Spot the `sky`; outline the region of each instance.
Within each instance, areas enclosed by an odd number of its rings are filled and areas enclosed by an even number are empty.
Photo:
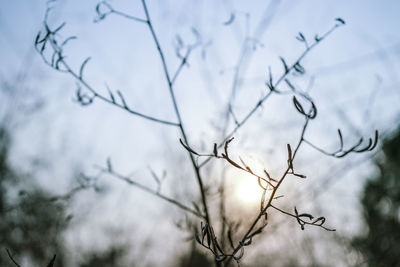
[[[195,43],[197,36],[200,44],[189,57],[189,67],[184,67],[175,84],[176,97],[191,144],[201,150],[211,149],[213,143],[222,141],[221,127],[238,63],[241,77],[232,106],[237,117],[242,119],[266,91],[269,66],[275,79],[283,70],[279,56],[292,63],[302,52],[305,45],[294,38],[301,32],[311,42],[316,34],[321,35],[337,23],[334,18],[344,18],[346,25],[337,29],[304,59],[303,64],[307,70],[304,76],[291,78],[296,85],[308,90],[318,107],[318,119],[310,126],[309,135],[316,142],[333,151],[337,145],[337,128],[341,128],[349,146],[361,136],[370,137],[376,128],[385,135],[395,128],[400,116],[398,105],[400,98],[398,74],[400,65],[399,1],[177,1],[148,1],[149,11],[171,74],[180,64],[175,52],[180,39],[185,44]],[[131,115],[97,100],[90,106],[82,107],[73,101],[76,85],[72,77],[55,71],[46,66],[32,47],[37,31],[43,31],[42,23],[47,0],[3,0],[0,12],[0,80],[10,85],[10,91],[2,94],[2,114],[11,114],[15,131],[13,161],[23,170],[32,171],[39,157],[41,164],[35,170],[43,186],[61,193],[74,184],[72,178],[77,171],[95,175],[95,165],[104,165],[107,158],[111,158],[115,168],[124,174],[133,173],[135,179],[153,186],[149,168],[158,173],[167,172],[166,192],[186,200],[184,191],[197,192],[187,180],[193,178],[185,153],[178,141],[179,131]],[[134,109],[162,119],[176,121],[159,58],[149,33],[144,25],[113,15],[98,23],[94,23],[96,1],[58,0],[49,16],[49,25],[54,28],[65,21],[66,25],[58,37],[78,36],[65,50],[74,70],[79,70],[80,65],[89,55],[91,59],[85,69],[85,76],[92,86],[106,94],[106,83],[114,92],[120,90]],[[360,225],[356,211],[361,185],[374,169],[365,161],[338,179],[325,177],[329,170],[343,170],[345,164],[361,161],[354,155],[344,162],[324,158],[306,147],[298,164],[317,181],[295,182],[282,188],[295,198],[304,199],[304,207],[318,210],[333,212],[331,223],[336,225],[349,216],[352,222],[342,228],[343,233],[354,231]],[[286,143],[296,143],[301,127],[301,118],[295,113],[290,96],[277,96],[270,99],[236,135],[232,146],[236,154],[255,163],[270,167],[272,173],[278,175],[285,163]],[[111,191],[100,201],[91,193],[81,195],[78,202],[97,226],[94,231],[102,233],[105,226],[115,223],[115,218],[124,218],[117,224],[120,229],[142,233],[139,238],[143,243],[155,227],[162,238],[169,239],[166,231],[178,216],[176,210],[162,226],[156,222],[168,207],[152,197],[111,178],[104,181]],[[110,0],[115,9],[143,18],[140,1]],[[93,241],[88,227],[77,227],[77,234],[71,234],[71,241],[78,236],[82,243]],[[232,170],[230,182],[232,193],[243,177]],[[174,242],[170,241],[165,257],[174,249]],[[351,207],[347,212],[340,209],[341,204]],[[151,240],[152,247],[161,246],[155,240]],[[29,107],[37,105],[41,108],[34,112]],[[241,62],[240,56],[244,46],[246,51]],[[329,203],[340,202],[332,208]]]

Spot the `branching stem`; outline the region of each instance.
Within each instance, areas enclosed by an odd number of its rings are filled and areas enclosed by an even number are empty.
[[[178,106],[173,88],[173,82],[176,78],[174,76],[174,80],[171,80],[168,70],[165,58],[158,39],[153,27],[149,14],[145,0],[142,0],[142,3],[144,10],[148,26],[159,54],[162,63],[163,69],[168,85],[169,92],[173,103],[175,113],[177,117],[179,123],[179,127],[182,137],[186,144],[189,144],[187,136]],[[211,226],[212,226],[210,215],[208,208],[207,199],[204,186],[200,172],[200,169],[196,163],[195,159],[192,153],[188,152],[191,162],[195,172],[201,196],[201,200],[203,205],[205,216],[206,223]],[[216,261],[216,265],[219,267],[220,263]]]
[[[304,59],[310,51],[329,35],[337,28],[341,25],[336,24],[316,41],[306,48],[303,52],[297,59],[279,78],[272,86],[273,88],[277,88],[281,83],[287,77],[289,73],[294,70],[296,65]],[[274,92],[280,93],[275,90],[270,90],[264,97],[259,100],[243,119],[238,122],[229,134],[219,143],[218,148],[222,147],[225,143],[228,140],[245,124],[262,105],[272,94]],[[205,165],[210,161],[212,157],[209,157],[202,162],[199,166],[201,169]]]
[[[104,168],[100,168],[101,172],[107,173],[117,178],[126,182],[127,183],[136,187],[168,202],[176,206],[184,211],[188,212],[202,219],[205,219],[205,216],[201,214],[197,211],[185,205],[174,199],[168,197],[158,191],[144,185],[136,181],[135,181],[128,177],[117,173],[114,171],[108,170]]]
[[[270,196],[267,203],[264,208],[259,213],[249,228],[246,232],[243,237],[239,243],[235,248],[232,253],[232,255],[228,257],[226,264],[227,267],[229,263],[238,252],[242,249],[243,245],[245,242],[249,237],[255,228],[258,223],[263,217],[268,209],[271,205],[276,193],[280,186],[281,185],[291,169],[289,165],[276,185],[271,192]],[[300,138],[292,155],[292,162],[295,157],[300,147],[303,142],[306,129],[308,125],[309,120],[306,116],[306,119],[301,133]]]

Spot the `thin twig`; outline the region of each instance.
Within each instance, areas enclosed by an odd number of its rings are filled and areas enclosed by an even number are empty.
[[[306,48],[303,52],[289,68],[288,66],[288,71],[283,72],[283,73],[279,78],[272,86],[273,88],[277,88],[280,84],[288,75],[295,67],[299,62],[301,62],[308,53],[323,40],[332,33],[337,27],[341,26],[337,24],[329,30],[316,41]],[[234,128],[224,139],[224,140],[219,143],[218,148],[222,147],[226,141],[230,139],[248,120],[262,105],[272,94],[276,90],[271,90],[263,97],[262,97],[248,113]],[[198,165],[201,168],[211,160],[211,156]]]
[[[351,153],[360,153],[368,151],[371,151],[377,146],[378,142],[379,134],[377,130],[376,129],[374,139],[370,138],[368,139],[368,143],[362,147],[360,148],[363,142],[363,138],[360,138],[360,139],[356,144],[351,147],[347,149],[343,149],[343,138],[340,130],[338,130],[340,141],[340,148],[337,150],[333,152],[328,152],[325,150],[315,145],[309,141],[305,139],[303,141],[314,149],[325,155],[337,158],[341,158]]]
[[[226,263],[227,266],[232,259],[234,255],[235,255],[242,249],[245,242],[249,237],[260,220],[264,217],[266,212],[271,205],[276,193],[280,186],[283,182],[291,169],[289,165],[282,175],[277,184],[273,189],[268,200],[268,201],[263,210],[261,210],[249,228],[246,232],[237,246],[233,249],[232,256],[229,256]],[[305,133],[306,130],[308,125],[309,119],[310,118],[306,117],[300,137],[296,147],[292,155],[292,161],[293,161],[296,155],[298,150],[303,142]]]
[[[71,75],[76,79],[91,92],[93,93],[94,97],[96,97],[109,104],[113,105],[126,111],[132,114],[143,118],[152,121],[167,125],[174,126],[179,126],[179,124],[174,122],[164,120],[153,117],[133,110],[126,106],[127,105],[122,105],[116,102],[111,100],[108,98],[101,95],[94,89],[84,80],[75,73],[63,59],[62,63],[66,68]]]
[[[143,19],[133,16],[127,14],[116,10],[112,9],[112,13],[113,13],[120,16],[124,17],[131,20],[135,20],[135,21],[143,23],[147,23],[147,20]]]
[[[16,266],[21,267],[14,259],[11,254],[9,250],[6,248],[6,249],[8,256],[11,260]]]
[[[189,46],[184,57],[182,59],[180,64],[174,74],[171,81],[171,85],[174,85],[177,78],[181,72],[183,68],[187,63],[187,61],[192,51],[193,47],[191,46]]]
[[[100,167],[98,167],[102,172],[107,173],[119,179],[124,181],[129,184],[134,186],[155,196],[164,200],[176,206],[181,209],[194,215],[202,219],[205,219],[205,216],[201,214],[195,210],[183,204],[176,200],[166,196],[162,194],[158,191],[150,188],[140,183],[135,181],[128,177],[117,173],[114,171]]]
[[[170,77],[164,54],[162,50],[158,39],[153,27],[147,7],[145,0],[142,0],[142,3],[147,21],[148,26],[159,54],[161,61],[165,77],[168,84],[168,88],[175,112],[177,118],[179,123],[179,127],[182,137],[187,145],[189,144],[186,132],[183,123],[176,99],[173,87],[173,83]],[[211,228],[212,222],[211,224],[210,214],[208,210],[207,197],[205,191],[205,189],[200,172],[200,168],[197,166],[196,162],[192,153],[188,152],[191,162],[195,172],[201,196],[205,217],[207,223]],[[220,266],[220,264],[217,260],[215,265]],[[213,241],[214,251],[215,249],[215,245]]]
[[[232,81],[231,91],[228,103],[228,109],[226,113],[226,117],[225,124],[223,128],[224,136],[229,123],[229,114],[234,115],[234,111],[232,110],[232,106],[238,89],[241,83],[240,84],[242,73],[246,72],[250,61],[254,53],[249,53],[253,50],[251,47],[250,42],[260,39],[263,34],[268,28],[275,14],[276,7],[281,3],[275,1],[271,1],[265,9],[264,13],[254,32],[250,37],[249,30],[246,26],[246,35],[241,45],[239,56],[238,56]],[[237,126],[238,124],[238,120],[234,117],[234,121]]]
[[[82,104],[86,105],[92,103],[94,98],[98,98],[105,102],[115,106],[124,110],[132,114],[143,118],[152,121],[171,126],[179,127],[178,123],[173,122],[156,118],[131,109],[127,105],[122,95],[119,92],[122,104],[116,102],[111,92],[110,91],[111,98],[106,97],[100,94],[91,86],[83,78],[83,70],[85,66],[90,58],[87,58],[82,64],[80,68],[79,74],[72,69],[65,60],[65,57],[62,53],[63,49],[62,45],[58,44],[55,38],[56,33],[64,24],[57,29],[52,32],[47,25],[45,20],[44,23],[47,33],[43,40],[39,40],[40,34],[36,36],[35,47],[38,52],[41,56],[45,63],[57,71],[70,74],[72,76],[89,91],[94,95],[90,97],[86,96],[85,100],[89,102],[83,102],[82,99],[78,99]],[[53,50],[53,56],[51,62],[46,58],[43,52],[46,43],[50,43]],[[78,97],[82,97],[79,93],[80,91],[78,90]]]
[[[262,189],[267,190],[266,186],[262,185],[262,181],[266,183],[271,187],[273,188],[274,186],[272,183],[274,180],[269,177],[265,178],[253,172],[249,166],[247,166],[241,159],[243,166],[233,160],[229,157],[228,150],[228,144],[234,139],[232,138],[225,143],[225,149],[224,147],[225,153],[220,154],[219,156],[217,150],[214,151],[214,154],[202,154],[197,152],[190,147],[181,140],[180,141],[183,147],[192,154],[196,155],[198,157],[214,157],[219,159],[223,159],[236,168],[246,172],[253,176],[257,178],[260,186]],[[215,150],[216,148],[216,143],[214,146]]]
[[[302,224],[315,226],[323,228],[324,230],[331,231],[336,231],[335,229],[331,229],[326,227],[322,225],[316,224],[311,223],[313,222],[308,222],[303,220],[297,216],[288,212],[285,211],[271,204],[270,203],[270,207],[271,207],[280,212],[289,216],[296,218],[296,219],[301,221]]]

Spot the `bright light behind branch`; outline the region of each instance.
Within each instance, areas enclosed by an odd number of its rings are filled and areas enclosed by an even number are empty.
[[[237,183],[235,193],[239,200],[245,203],[255,203],[259,201],[260,201],[262,193],[262,189],[258,184],[257,179],[254,177],[249,175],[245,175],[245,176],[241,178],[241,180]]]

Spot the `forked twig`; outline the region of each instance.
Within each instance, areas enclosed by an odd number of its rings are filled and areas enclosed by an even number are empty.
[[[57,71],[69,74],[78,81],[76,93],[76,101],[84,106],[93,103],[94,99],[99,99],[107,103],[122,109],[132,114],[143,118],[152,121],[167,125],[178,127],[180,123],[177,123],[161,119],[139,112],[129,107],[124,97],[120,91],[116,91],[121,101],[117,102],[115,97],[111,90],[107,87],[109,97],[101,94],[84,79],[84,71],[90,59],[90,56],[84,60],[80,67],[79,72],[74,71],[65,60],[66,57],[63,53],[64,46],[71,40],[76,39],[75,35],[62,41],[58,41],[57,33],[65,26],[65,22],[52,31],[48,25],[46,19],[44,22],[45,32],[43,37],[41,32],[38,33],[35,39],[35,50],[39,53],[46,64]],[[47,46],[50,46],[52,50],[52,55],[49,60],[44,53]],[[81,85],[87,89],[90,94],[84,93],[82,91]]]
[[[245,115],[243,119],[239,121],[229,134],[227,134],[223,141],[218,144],[218,148],[221,148],[225,143],[228,140],[245,124],[262,105],[274,92],[277,93],[281,92],[277,90],[278,86],[282,83],[289,74],[294,71],[299,72],[300,71],[299,66],[301,66],[300,63],[307,55],[311,50],[327,37],[337,28],[345,23],[340,22],[340,24],[336,24],[324,34],[320,37],[314,40],[314,42],[305,49],[290,67],[286,66],[284,71],[281,76],[273,84],[272,75],[270,75],[270,79],[267,83],[267,87],[269,88],[269,92],[266,93],[265,96],[260,99],[249,112]],[[207,164],[211,159],[211,157],[209,157],[200,164],[199,165],[200,168]]]
[[[377,130],[375,132],[374,139],[370,138],[368,139],[368,143],[363,147],[361,147],[362,144],[364,139],[362,138],[354,145],[348,149],[344,149],[344,144],[342,134],[339,128],[338,130],[338,134],[340,142],[340,146],[339,149],[333,152],[328,152],[325,150],[318,147],[309,141],[308,140],[304,140],[304,142],[311,146],[311,147],[324,154],[328,156],[336,157],[337,158],[341,158],[353,152],[354,153],[360,153],[368,151],[372,151],[377,145],[379,136],[379,134]]]
[[[186,212],[188,212],[202,219],[205,219],[205,217],[201,212],[200,210],[196,210],[189,207],[176,200],[169,197],[161,193],[160,193],[159,189],[155,190],[138,182],[133,180],[129,177],[120,174],[116,172],[111,168],[108,167],[106,168],[101,167],[97,166],[97,168],[103,172],[113,176],[125,182],[151,194],[174,205],[179,208]]]
[[[213,157],[226,160],[228,163],[236,168],[246,172],[255,177],[258,179],[259,186],[263,189],[266,190],[271,189],[264,185],[263,186],[263,182],[267,184],[269,187],[273,188],[276,186],[271,182],[277,182],[275,179],[271,178],[266,170],[264,170],[264,173],[268,176],[265,178],[253,172],[253,170],[241,159],[240,159],[243,166],[242,166],[231,158],[229,157],[228,148],[229,143],[234,139],[233,137],[226,142],[225,141],[224,149],[224,153],[218,154],[217,148],[217,144],[214,144],[214,149],[213,154],[201,154],[195,151],[186,144],[185,145],[181,139],[180,138],[180,142],[183,147],[188,151],[193,154],[199,157]]]
[[[304,225],[308,225],[320,227],[328,231],[336,231],[336,229],[335,229],[328,228],[322,225],[325,223],[325,217],[319,217],[314,220],[314,216],[310,214],[304,213],[300,214],[299,215],[296,207],[294,208],[295,214],[290,213],[283,210],[271,204],[270,206],[276,210],[282,213],[295,218],[301,227],[302,230],[305,230]],[[306,218],[310,221],[306,221],[301,218]]]
[[[156,34],[151,21],[145,0],[142,0],[142,5],[146,16],[147,24],[152,36],[161,60],[162,65],[165,77],[167,82],[168,88],[173,105],[176,116],[179,123],[179,127],[181,135],[186,144],[188,144],[188,140],[187,135],[185,129],[183,125],[183,121],[178,106],[176,99],[175,94],[173,87],[173,83],[170,77],[167,66],[164,54],[159,41]],[[203,206],[205,219],[208,225],[212,226],[206,195],[202,177],[200,173],[200,169],[197,165],[192,153],[188,153],[192,165],[194,170],[200,193],[201,197],[201,201]],[[216,249],[214,241],[213,244],[214,251]],[[215,262],[218,267],[220,265],[218,261]]]

